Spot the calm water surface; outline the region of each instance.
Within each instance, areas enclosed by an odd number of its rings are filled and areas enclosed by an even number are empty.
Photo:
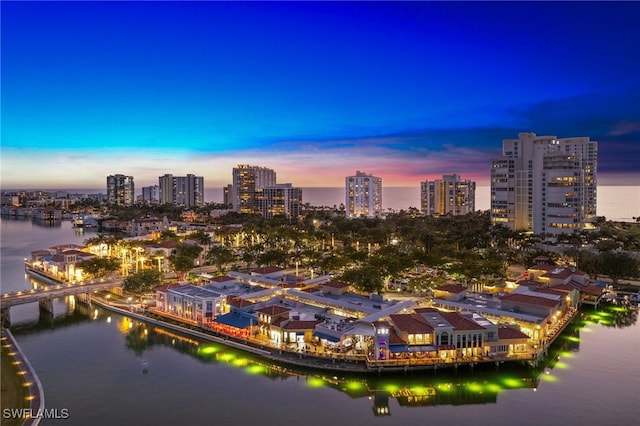
[[[330,425],[472,424],[477,425],[557,425],[636,424],[640,414],[640,332],[635,317],[614,312],[596,312],[587,323],[562,338],[545,369],[535,372],[517,366],[469,370],[428,372],[397,376],[347,377],[296,371],[284,371],[279,367],[217,345],[180,335],[93,307],[59,301],[55,306],[55,318],[39,318],[36,304],[13,308],[11,314],[17,339],[40,377],[44,388],[47,408],[69,409],[70,418],[66,420],[47,420],[42,424],[97,425],[131,424]],[[2,219],[2,292],[29,288],[29,281],[25,279],[22,260],[30,251],[68,242],[80,243],[90,235],[77,235],[67,221],[54,228],[39,227],[31,222]],[[391,415],[375,415],[381,411]]]

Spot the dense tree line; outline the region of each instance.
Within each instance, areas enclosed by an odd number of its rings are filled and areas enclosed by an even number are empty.
[[[615,280],[625,277],[633,278],[638,275],[638,261],[618,250],[638,251],[640,247],[640,224],[614,223],[599,220],[597,230],[557,236],[533,235],[492,224],[488,212],[477,212],[461,216],[434,217],[421,215],[414,209],[388,215],[385,219],[347,219],[341,212],[326,210],[307,211],[299,221],[292,222],[285,218],[266,219],[262,217],[231,212],[217,219],[213,241],[210,234],[199,230],[187,236],[199,244],[180,243],[169,257],[170,266],[181,276],[193,268],[197,259],[206,264],[215,265],[220,273],[226,273],[230,265],[244,264],[247,271],[255,266],[270,265],[286,267],[296,266],[324,273],[332,273],[363,291],[380,291],[387,287],[393,278],[422,266],[444,270],[466,281],[473,279],[492,279],[503,277],[509,264],[533,265],[536,256],[545,255],[560,264],[576,261],[578,267],[596,278],[602,273]],[[178,236],[171,232],[163,232],[162,240],[179,240]],[[543,243],[552,244],[557,251],[546,251]],[[153,214],[160,217],[161,210],[155,210]]]

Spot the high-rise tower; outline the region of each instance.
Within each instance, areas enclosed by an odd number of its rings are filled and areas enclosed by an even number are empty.
[[[458,174],[452,175],[443,175],[442,179],[421,182],[421,209],[422,213],[432,215],[463,215],[475,211],[475,195],[476,183],[469,180],[462,180]]]
[[[596,216],[597,162],[597,142],[585,137],[559,139],[555,136],[538,136],[534,133],[520,133],[518,139],[507,139],[503,141],[503,155],[492,160],[491,177],[491,219],[493,223],[500,223],[514,230],[531,231],[536,234],[551,234],[568,233],[592,228]]]
[[[268,168],[248,165],[239,165],[233,169],[232,198],[233,207],[234,211],[242,213],[258,214],[262,214],[262,207],[257,197],[256,190],[267,187],[271,187],[276,185],[276,174],[274,170]]]
[[[159,177],[160,204],[167,204],[165,203],[180,205],[188,207],[198,207],[204,205],[204,178],[191,174],[176,177],[170,174],[166,174]]]
[[[106,182],[107,186],[107,201],[109,204],[121,206],[132,206],[135,200],[134,189],[134,178],[131,176],[127,176],[120,174],[107,176]]]
[[[345,197],[346,215],[350,218],[365,216],[366,217],[372,218],[382,213],[382,179],[359,171],[353,176],[349,176],[345,178]]]

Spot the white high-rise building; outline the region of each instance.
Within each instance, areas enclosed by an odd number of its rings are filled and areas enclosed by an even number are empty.
[[[476,183],[469,180],[462,180],[458,174],[452,175],[443,175],[442,179],[421,182],[421,210],[423,214],[434,215],[464,215],[475,211],[475,195]]]
[[[183,176],[174,176],[169,173],[159,177],[159,186],[160,204],[175,204],[190,207],[204,206],[204,178],[190,174]]]
[[[596,216],[597,160],[597,142],[585,137],[559,139],[555,136],[538,136],[534,133],[520,133],[518,139],[507,139],[503,141],[503,156],[492,160],[491,177],[491,218],[493,223],[502,224],[514,230],[531,231],[536,234],[550,234],[569,233],[593,228],[593,222]]]
[[[355,176],[349,176],[345,178],[345,197],[346,215],[348,218],[363,217],[373,218],[382,213],[382,179],[356,170]]]
[[[109,204],[121,206],[132,206],[135,200],[134,189],[134,178],[131,176],[127,176],[120,174],[107,176],[107,201]]]
[[[242,213],[257,214],[262,214],[262,207],[257,197],[256,190],[262,188],[271,187],[276,185],[276,174],[274,170],[268,168],[248,165],[239,165],[233,169],[232,175],[233,179],[232,188],[232,195],[231,197],[234,211]]]

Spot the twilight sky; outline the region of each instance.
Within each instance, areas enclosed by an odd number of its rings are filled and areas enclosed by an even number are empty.
[[[137,188],[158,183],[157,177],[166,173],[204,175],[206,188],[231,184],[231,169],[239,162],[275,168],[279,181],[304,187],[344,185],[344,177],[360,170],[382,177],[384,186],[419,186],[420,181],[454,173],[488,186],[490,159],[501,154],[501,141],[527,131],[560,137],[587,136],[599,142],[599,184],[640,184],[640,54],[638,50],[640,3],[576,2],[495,3],[439,2],[282,2],[1,2],[1,167],[2,188],[104,188],[106,175],[119,173],[134,176]]]

